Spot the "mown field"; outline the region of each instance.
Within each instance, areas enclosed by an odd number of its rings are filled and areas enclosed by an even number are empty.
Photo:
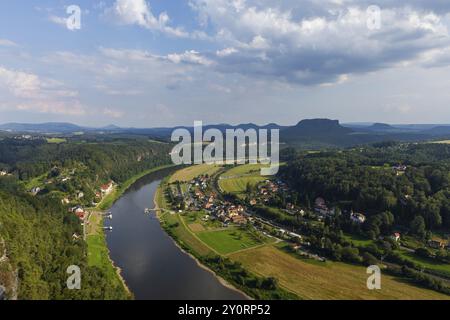
[[[219,181],[219,185],[222,191],[227,193],[231,193],[235,194],[239,196],[244,196],[248,184],[252,185],[250,186],[255,186],[259,183],[266,180],[268,178],[261,176],[253,176],[249,177],[245,175],[244,177],[223,179]]]
[[[221,254],[226,255],[238,251],[254,247],[264,243],[255,238],[249,233],[245,231],[235,228],[227,229],[218,231],[200,232],[196,234],[200,239],[209,246],[213,248]]]
[[[246,190],[248,184],[254,186],[263,181],[267,180],[267,177],[261,176],[260,171],[262,165],[256,164],[246,164],[248,165],[237,166],[227,171],[221,175],[219,182],[219,187],[223,192],[235,194],[240,197],[243,197]]]
[[[261,276],[275,276],[284,288],[297,294],[302,299],[361,299],[365,300],[382,299],[418,299],[422,300],[441,299],[450,299],[450,297],[431,290],[419,288],[408,283],[402,279],[397,279],[388,275],[382,275],[381,290],[368,290],[366,286],[367,276],[365,267],[341,263],[328,262],[324,263],[311,263],[306,260],[298,259],[272,246],[267,246],[229,255],[231,259],[241,262],[245,268]]]
[[[238,176],[247,175],[260,175],[260,170],[263,166],[259,164],[245,164],[247,165],[236,166],[228,170],[224,173],[222,175],[223,178],[230,178]]]
[[[199,165],[193,166],[180,170],[173,174],[168,183],[172,183],[178,181],[183,182],[187,182],[201,175],[212,175],[222,168],[220,166],[203,164],[204,165]]]

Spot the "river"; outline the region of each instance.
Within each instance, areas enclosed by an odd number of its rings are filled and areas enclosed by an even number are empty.
[[[161,227],[159,221],[154,214],[144,214],[145,208],[154,208],[154,195],[162,179],[173,171],[173,169],[165,169],[152,173],[139,180],[129,188],[127,192],[116,202],[110,210],[113,216],[112,220],[105,220],[105,226],[113,226],[113,232],[107,231],[107,242],[112,260],[122,271],[122,276],[137,300],[194,300],[201,299],[228,300],[246,299],[241,293],[225,286],[210,272],[199,266],[193,258],[179,249]]]

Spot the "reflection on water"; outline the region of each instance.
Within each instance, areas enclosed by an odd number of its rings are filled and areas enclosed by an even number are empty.
[[[202,268],[189,256],[181,251],[172,240],[162,229],[154,214],[144,214],[145,208],[154,208],[153,198],[156,190],[162,179],[173,171],[173,169],[166,169],[151,174],[137,181],[112,207],[113,220],[106,220],[104,225],[113,226],[114,231],[107,234],[107,241],[112,259],[116,265],[122,269],[122,274],[129,288],[134,294],[136,299],[177,299],[184,300],[207,299],[244,299],[243,295],[222,285],[210,272]]]

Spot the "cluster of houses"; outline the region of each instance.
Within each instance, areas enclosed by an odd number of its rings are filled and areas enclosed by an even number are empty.
[[[225,227],[232,223],[239,225],[247,224],[248,219],[245,214],[245,208],[241,205],[236,205],[230,202],[220,200],[215,192],[209,190],[210,180],[209,176],[203,175],[193,179],[188,186],[188,190],[184,195],[179,184],[174,184],[171,186],[172,194],[176,185],[176,192],[178,198],[183,200],[186,210],[193,211],[205,211],[207,214],[203,217],[203,221],[214,220],[222,222]]]
[[[330,209],[327,205],[325,199],[319,197],[315,200],[314,209],[315,213],[319,215],[320,216],[325,216],[334,215],[335,213],[335,209]]]
[[[286,183],[285,183],[280,180],[270,181],[272,180],[266,180],[257,186],[258,192],[258,196],[250,199],[249,203],[253,206],[259,204],[265,204],[269,202],[276,195],[281,192],[285,192],[288,193],[289,189]]]
[[[209,182],[209,178],[206,176],[200,176],[191,181],[189,191],[189,199],[185,201],[189,210],[196,211],[204,210],[208,213],[202,220],[217,220],[222,222],[224,226],[228,226],[231,223],[239,225],[246,224],[248,220],[245,214],[246,210],[244,206],[240,205],[236,205],[230,202],[220,200],[214,192],[208,192],[207,190]]]
[[[99,199],[100,199],[109,194],[113,191],[114,187],[114,181],[111,181],[107,183],[100,186],[100,190],[96,192],[96,198]]]

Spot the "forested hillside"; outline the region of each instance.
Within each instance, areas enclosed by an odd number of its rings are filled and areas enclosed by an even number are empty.
[[[60,200],[65,197],[71,197],[71,205],[78,203],[89,203],[93,200],[95,191],[101,183],[112,180],[119,184],[134,175],[147,169],[169,162],[169,145],[141,140],[121,140],[109,142],[87,143],[71,143],[52,144],[42,140],[5,139],[0,142],[0,170],[9,173],[0,176],[0,239],[4,239],[4,246],[6,250],[5,261],[0,261],[0,281],[6,282],[7,294],[11,296],[11,287],[18,284],[17,298],[22,299],[123,299],[129,296],[122,287],[116,287],[104,276],[103,271],[87,265],[87,247],[82,238],[74,238],[74,234],[83,234],[79,219],[67,210],[67,206]],[[70,290],[66,289],[67,268],[72,265],[78,265],[82,271],[82,290]],[[85,195],[81,198],[72,197],[73,192],[79,193],[80,189]],[[33,195],[29,187],[39,187],[40,191]],[[18,283],[14,283],[17,274]]]
[[[373,147],[342,152],[311,154],[296,159],[283,169],[283,174],[299,194],[300,199],[311,203],[316,197],[322,197],[333,203],[342,203],[345,208],[365,213],[369,216],[384,212],[391,212],[395,219],[395,224],[409,227],[414,220],[424,220],[425,230],[415,230],[422,234],[426,230],[431,231],[450,227],[450,146],[443,144],[413,144],[409,145],[381,144]],[[373,230],[377,236],[379,231]]]

